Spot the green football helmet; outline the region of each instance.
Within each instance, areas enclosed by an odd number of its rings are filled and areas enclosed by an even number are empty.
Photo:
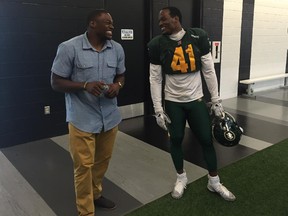
[[[212,121],[212,134],[214,139],[220,144],[227,147],[231,147],[236,145],[240,143],[239,142],[243,133],[243,129],[239,126],[232,115],[225,111],[224,110],[223,117],[219,118],[220,117],[214,117]]]

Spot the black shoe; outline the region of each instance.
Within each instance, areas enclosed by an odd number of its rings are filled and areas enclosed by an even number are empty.
[[[112,201],[102,196],[101,197],[95,200],[94,201],[94,205],[97,207],[104,208],[102,209],[112,210],[116,208],[116,204]]]

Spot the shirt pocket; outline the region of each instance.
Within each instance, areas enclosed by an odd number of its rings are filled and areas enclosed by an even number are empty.
[[[104,70],[103,76],[106,82],[108,83],[112,83],[116,74],[117,68],[117,62],[115,61],[107,60],[107,67],[105,72]]]
[[[80,69],[81,70],[85,70],[89,68],[93,67],[93,63],[88,61],[82,60],[81,61],[77,61],[76,63],[76,67]]]
[[[76,81],[83,82],[91,80],[94,78],[95,78],[95,68],[93,62],[93,61],[88,58],[86,58],[83,56],[78,56],[78,57],[75,62],[75,75],[73,80]]]

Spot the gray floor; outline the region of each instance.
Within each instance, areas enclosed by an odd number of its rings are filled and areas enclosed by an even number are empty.
[[[66,135],[6,148],[0,150],[0,216],[36,216],[40,215],[47,216],[53,215],[66,216],[76,216],[75,200],[73,186],[72,163],[67,148],[67,135]],[[130,211],[154,200],[170,192],[176,177],[171,159],[168,151],[156,145],[152,140],[160,134],[154,134],[135,132],[124,125],[133,125],[134,119],[124,121],[118,134],[112,160],[104,182],[104,195],[115,200],[119,208],[109,212],[97,209],[97,216],[113,215],[120,216]],[[215,142],[215,147],[219,162],[219,168],[223,167],[287,138],[288,122],[288,89],[278,89],[256,94],[256,98],[249,98],[241,97],[224,100],[223,105],[226,110],[235,116],[245,131],[239,146],[229,148],[223,147]],[[202,161],[190,156],[198,154],[199,148],[193,146],[186,150],[192,152],[185,162],[185,167],[190,183],[208,174]],[[191,145],[192,134],[188,131],[183,145]],[[154,120],[151,124],[155,124]]]

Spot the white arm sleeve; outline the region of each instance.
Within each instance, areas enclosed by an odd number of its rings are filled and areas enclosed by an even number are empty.
[[[214,63],[212,58],[211,53],[209,53],[201,57],[202,68],[202,72],[207,85],[209,91],[211,95],[211,102],[217,102],[220,100],[218,92],[218,84],[214,66]]]
[[[153,64],[150,63],[150,76],[149,78],[150,82],[150,86],[151,96],[155,113],[163,112],[162,101],[162,79],[163,81],[162,72],[162,66]]]

